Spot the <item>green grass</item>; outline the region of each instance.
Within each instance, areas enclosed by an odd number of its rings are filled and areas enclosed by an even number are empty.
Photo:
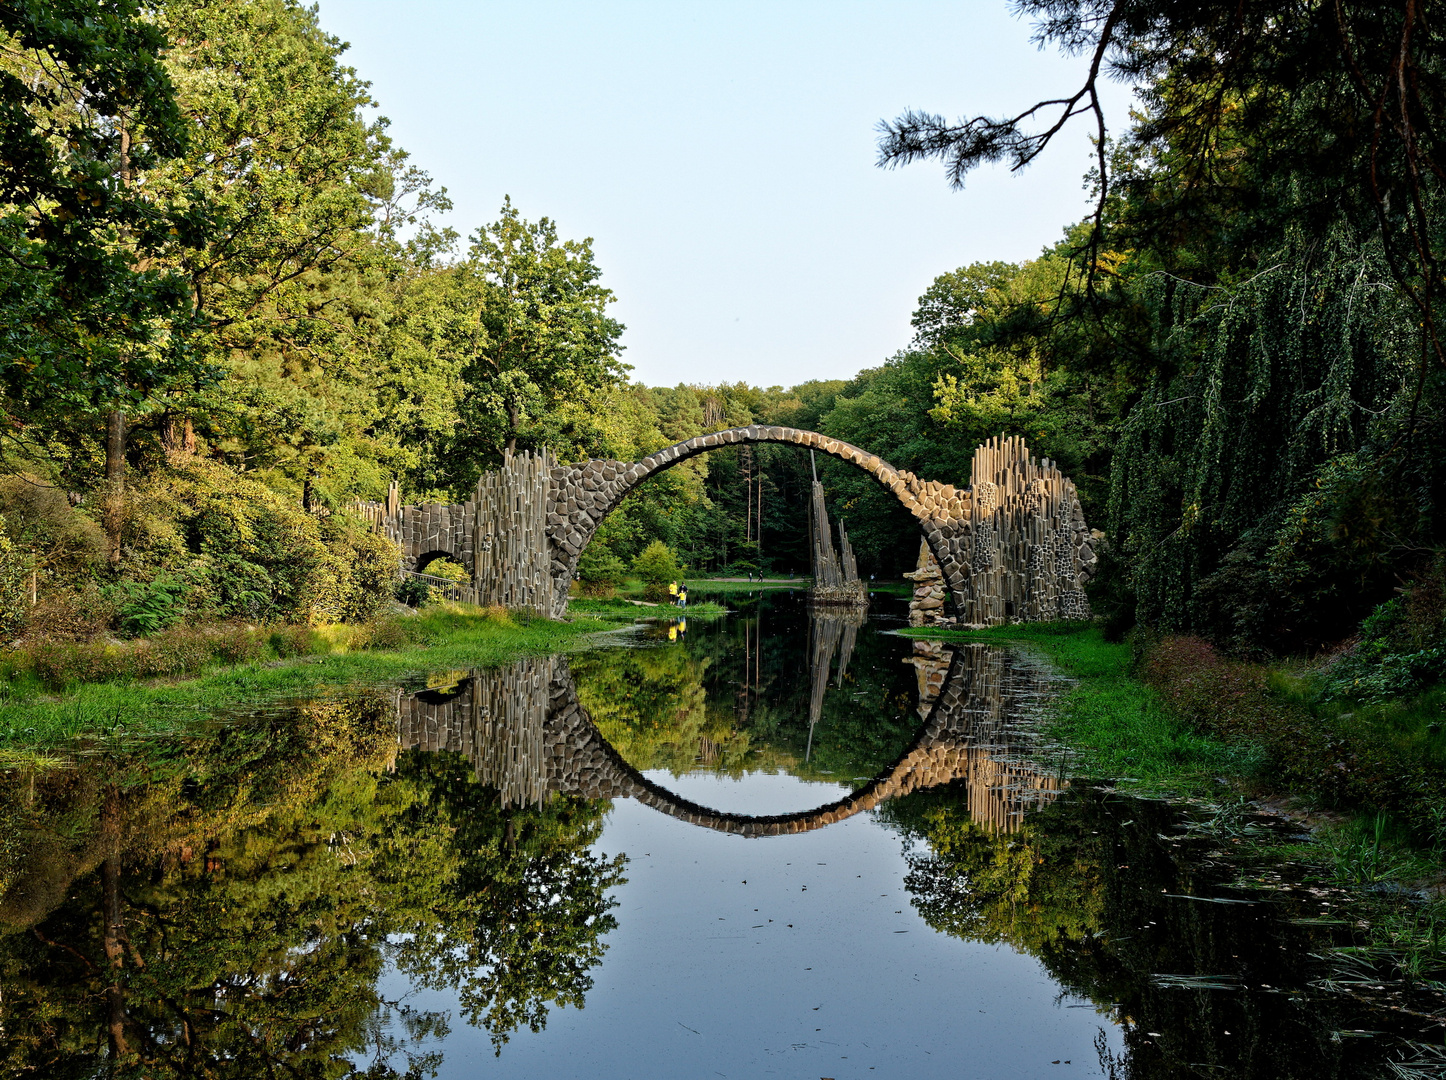
[[[691,595],[726,595],[732,593],[746,593],[765,589],[806,589],[812,584],[808,577],[791,578],[782,577],[757,579],[752,582],[689,577],[686,581]],[[689,612],[696,605],[690,603]]]
[[[204,718],[223,712],[328,695],[363,686],[393,686],[427,672],[493,666],[521,657],[587,648],[587,635],[632,621],[632,605],[627,619],[581,615],[565,623],[500,611],[445,604],[401,621],[401,647],[325,654],[243,664],[214,669],[182,681],[127,681],[73,684],[60,693],[46,693],[35,681],[9,680],[0,692],[0,751],[12,759],[94,737],[155,736],[183,732]]]
[[[1171,714],[1156,692],[1131,676],[1132,656],[1129,644],[1106,642],[1099,627],[1076,624],[1035,624],[974,631],[911,629],[908,636],[1016,645],[1044,655],[1076,682],[1054,705],[1048,735],[1080,752],[1079,768],[1089,775],[1112,779],[1147,791],[1188,795],[1208,795],[1217,787],[1217,778],[1237,779],[1259,770],[1261,754],[1252,746],[1233,746],[1190,730]]]
[[[726,615],[731,610],[722,604],[709,602],[690,602],[686,609],[679,609],[669,602],[647,602],[652,606],[644,606],[619,598],[604,599],[584,597],[576,597],[569,600],[569,615],[575,617],[580,616],[637,619],[670,619],[685,615],[690,618],[708,618]]]
[[[1271,686],[1275,693],[1308,709],[1323,722],[1338,730],[1356,730],[1371,738],[1388,742],[1399,751],[1417,759],[1433,770],[1446,770],[1446,684],[1381,700],[1322,699],[1315,671],[1305,664],[1288,662],[1273,667],[1270,674]]]

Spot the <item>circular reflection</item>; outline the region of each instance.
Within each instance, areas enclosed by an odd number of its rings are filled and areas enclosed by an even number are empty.
[[[571,658],[538,658],[475,674],[454,697],[436,703],[435,692],[402,699],[399,736],[402,747],[460,751],[472,761],[478,779],[498,789],[504,803],[534,806],[555,792],[592,799],[634,798],[662,812],[704,827],[747,836],[783,835],[822,827],[909,792],[953,782],[967,786],[971,814],[999,828],[1012,828],[1027,810],[1053,799],[1060,786],[1056,774],[1029,761],[1031,719],[1048,688],[1048,671],[994,646],[947,646],[891,635],[881,621],[811,612],[794,595],[755,601],[726,618],[694,622],[686,638],[662,639],[655,647],[602,649]]]

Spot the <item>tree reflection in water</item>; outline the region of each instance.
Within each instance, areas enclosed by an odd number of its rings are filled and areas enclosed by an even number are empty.
[[[596,853],[608,801],[584,795],[629,794],[683,821],[757,837],[812,830],[869,811],[909,841],[907,887],[925,922],[943,934],[1009,946],[1038,958],[1059,985],[1122,1024],[1126,1056],[1102,1062],[1109,1076],[1353,1077],[1382,1062],[1382,1045],[1336,1035],[1362,1029],[1416,1038],[1424,1025],[1405,1012],[1319,986],[1319,955],[1341,944],[1340,929],[1296,921],[1320,914],[1307,892],[1248,893],[1227,884],[1236,869],[1169,806],[1063,782],[1029,757],[1039,744],[1030,726],[1050,677],[1037,665],[987,647],[948,648],[861,633],[850,662],[808,670],[809,645],[832,638],[795,625],[775,652],[754,651],[756,626],[741,622],[745,648],[721,633],[676,648],[621,650],[568,663],[541,657],[489,672],[447,672],[413,694],[378,694],[237,720],[193,739],[94,754],[44,775],[0,774],[0,1071],[18,1077],[420,1076],[436,1067],[452,1018],[384,997],[387,970],[455,998],[459,1020],[487,1030],[497,1051],[519,1029],[541,1030],[555,1006],[582,1006],[615,924],[609,890],[623,881],[624,859]],[[800,813],[756,818],[693,807],[639,774],[639,769],[742,773],[762,767],[814,777],[821,750],[853,788],[836,804]]]
[[[1134,1080],[1217,1076],[1240,1080],[1278,1080],[1285,1077],[1350,1078],[1378,1074],[1385,1059],[1410,1053],[1410,1041],[1439,1039],[1439,1025],[1412,1013],[1409,1000],[1382,994],[1372,999],[1321,983],[1329,969],[1321,959],[1352,943],[1350,924],[1321,925],[1319,889],[1287,888],[1264,891],[1230,887],[1241,867],[1218,849],[1222,839],[1185,829],[1179,810],[1164,802],[1126,797],[1094,786],[1079,784],[1008,832],[971,818],[967,790],[955,784],[909,795],[884,806],[880,815],[915,843],[905,884],[916,908],[933,928],[967,940],[1006,944],[1038,958],[1062,987],[1114,1017],[1124,1029],[1125,1058],[1102,1061],[1106,1075]]]
[[[6,825],[0,970],[5,990],[0,1071],[12,1076],[261,1076],[420,1075],[434,1067],[448,1020],[382,997],[377,980],[390,963],[417,985],[457,988],[465,1021],[487,1028],[498,1048],[519,1026],[541,1029],[552,1006],[581,1005],[613,921],[607,890],[622,880],[623,859],[593,854],[605,805],[557,795],[535,808],[505,808],[460,756],[395,752],[395,699],[387,697],[303,707],[295,715],[247,720],[185,745],[111,756],[44,776],[5,775],[0,793]]]

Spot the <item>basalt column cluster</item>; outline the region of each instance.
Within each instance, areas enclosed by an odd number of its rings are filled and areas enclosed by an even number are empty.
[[[842,520],[839,521],[839,548],[834,547],[822,483],[814,480],[812,485],[811,536],[813,583],[809,597],[813,604],[865,607],[868,601],[865,586],[858,576],[855,556]]]
[[[1083,589],[1097,566],[1090,531],[1084,520],[1075,486],[1050,460],[1032,458],[1021,438],[995,437],[976,449],[971,469],[972,497],[968,523],[968,595],[960,610],[960,622],[978,626],[1088,618],[1091,612]]]

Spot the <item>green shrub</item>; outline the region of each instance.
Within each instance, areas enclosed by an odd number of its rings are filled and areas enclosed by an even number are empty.
[[[470,575],[463,565],[451,559],[443,557],[435,559],[427,564],[423,572],[429,575],[460,584],[470,581]]]
[[[578,564],[578,580],[584,594],[590,596],[610,596],[626,575],[627,567],[623,560],[616,555],[608,545],[595,540],[583,551]]]
[[[419,607],[431,601],[431,589],[423,578],[405,577],[396,584],[395,595],[397,600],[412,607]]]
[[[116,607],[117,628],[128,637],[150,636],[173,625],[185,615],[185,601],[190,590],[187,584],[167,574],[163,574],[148,582],[122,581],[108,587],[104,592]]]
[[[421,572],[433,578],[459,585],[470,583],[470,575],[463,565],[449,558],[441,557],[428,562]],[[415,579],[426,588],[426,595],[417,600],[417,604],[437,604],[447,600],[453,586],[441,585],[421,579]]]
[[[18,547],[33,553],[35,570],[42,576],[42,588],[51,585],[74,585],[88,578],[95,569],[104,563],[107,551],[106,539],[98,523],[72,505],[65,491],[33,475],[22,474],[0,477],[0,512],[4,515],[7,533]]]
[[[1361,622],[1359,640],[1327,666],[1319,685],[1324,698],[1348,698],[1363,701],[1378,701],[1415,694],[1446,680],[1446,554],[1438,552],[1428,566],[1399,596],[1379,605]]]
[[[24,552],[16,548],[6,533],[6,522],[0,517],[0,636],[7,638],[25,624],[30,612],[28,583],[32,567]]]
[[[188,605],[196,614],[215,618],[316,623],[367,620],[390,601],[398,560],[397,547],[345,513],[312,516],[290,497],[217,463],[197,459],[157,473],[137,486],[125,532],[125,577],[149,581],[166,573],[189,584]]]
[[[88,640],[107,633],[114,624],[116,613],[114,604],[95,581],[84,581],[72,585],[52,586],[40,590],[37,605],[32,609],[27,628],[54,639]]]
[[[683,571],[671,550],[662,541],[654,540],[633,561],[632,569],[643,582],[645,595],[650,599],[660,599],[666,595],[668,583],[682,578]]]
[[[1399,561],[1396,550],[1404,529],[1399,519],[1399,494],[1391,489],[1389,468],[1383,469],[1383,462],[1362,451],[1337,457],[1320,468],[1313,487],[1293,501],[1276,530],[1265,559],[1270,584],[1286,610],[1281,613],[1287,621],[1304,623],[1324,640],[1338,640],[1364,615],[1364,609],[1390,591]]]
[[[320,530],[328,551],[329,590],[313,608],[311,622],[336,621],[365,622],[378,616],[391,601],[399,569],[400,553],[395,544],[374,532],[365,524],[345,514],[333,513],[321,521]],[[466,579],[465,569],[458,567]]]

